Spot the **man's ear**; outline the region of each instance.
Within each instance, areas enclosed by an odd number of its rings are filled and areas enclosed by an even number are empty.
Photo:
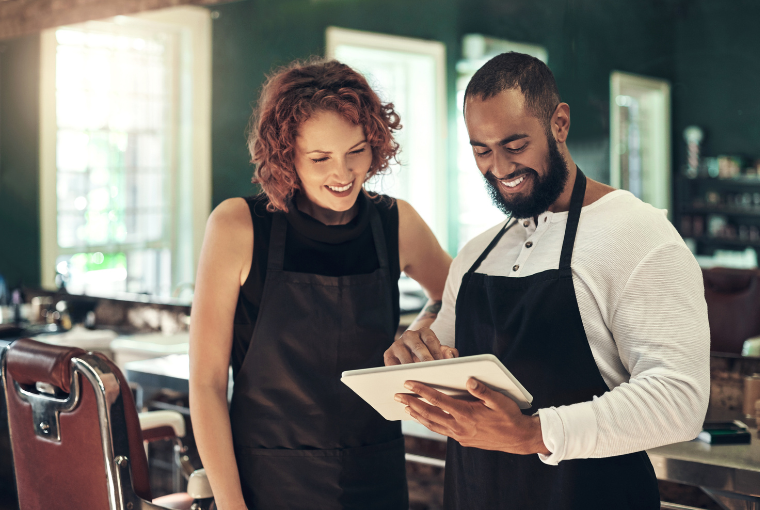
[[[566,103],[560,103],[555,110],[550,122],[551,122],[551,129],[557,143],[565,143],[569,134],[570,124],[570,106]]]

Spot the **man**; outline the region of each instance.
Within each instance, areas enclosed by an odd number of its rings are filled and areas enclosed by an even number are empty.
[[[508,53],[493,58],[474,75],[465,93],[465,120],[476,161],[495,203],[511,218],[466,244],[451,266],[440,313],[431,328],[405,333],[385,354],[386,365],[489,353],[496,355],[534,397],[533,407],[522,413],[511,399],[470,378],[469,391],[480,400],[474,403],[453,399],[413,380],[406,387],[427,401],[401,394],[396,396],[413,418],[433,431],[449,436],[444,496],[446,509],[659,509],[658,483],[644,449],[694,438],[701,429],[709,395],[709,333],[700,268],[665,214],[628,193],[585,178],[574,163],[566,144],[570,128],[570,108],[560,100],[553,76],[545,64],[527,55]]]

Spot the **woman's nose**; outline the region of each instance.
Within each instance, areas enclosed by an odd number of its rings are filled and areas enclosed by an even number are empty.
[[[338,158],[338,163],[335,169],[337,175],[342,182],[347,182],[353,179],[353,170],[348,160],[344,157],[345,158]]]

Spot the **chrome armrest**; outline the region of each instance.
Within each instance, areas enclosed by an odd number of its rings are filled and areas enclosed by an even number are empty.
[[[187,492],[195,500],[213,498],[211,487],[204,469],[198,469],[192,473],[188,481]]]
[[[703,510],[698,508],[694,507],[677,504],[673,503],[661,502],[661,510]]]
[[[141,430],[144,432],[157,429],[161,427],[170,427],[174,432],[174,437],[185,437],[186,431],[184,417],[178,411],[164,410],[146,412],[138,413]]]

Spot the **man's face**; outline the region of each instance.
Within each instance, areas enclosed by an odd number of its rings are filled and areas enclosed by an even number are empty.
[[[544,125],[525,108],[524,97],[520,90],[514,89],[504,91],[485,101],[475,97],[468,98],[465,109],[465,119],[476,163],[486,180],[487,188],[495,205],[506,214],[511,214],[518,219],[536,216],[546,211],[555,202],[562,192],[567,181],[568,169],[551,132],[544,129]]]

